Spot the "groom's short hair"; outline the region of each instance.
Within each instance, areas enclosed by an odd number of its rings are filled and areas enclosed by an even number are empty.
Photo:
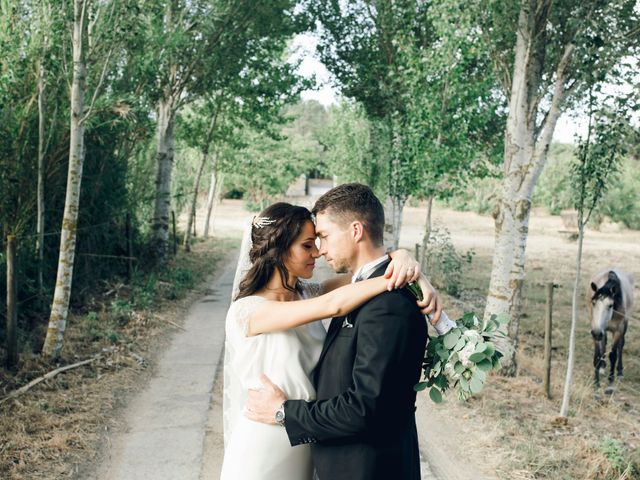
[[[375,246],[383,246],[384,210],[382,205],[369,186],[357,183],[349,183],[337,186],[327,192],[317,200],[312,211],[314,215],[321,213],[327,213],[333,216],[337,222],[346,224],[355,221],[361,221],[370,239]]]

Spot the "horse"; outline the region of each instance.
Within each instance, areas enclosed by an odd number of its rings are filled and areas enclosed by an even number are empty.
[[[600,368],[604,369],[607,338],[607,332],[611,332],[613,336],[613,344],[609,355],[610,367],[608,392],[613,392],[614,372],[617,368],[617,375],[619,379],[623,378],[623,367],[622,354],[625,341],[625,334],[627,330],[633,304],[633,281],[627,273],[617,268],[610,268],[594,275],[591,279],[588,292],[588,302],[591,319],[591,334],[594,341],[594,382],[596,387],[600,387]]]

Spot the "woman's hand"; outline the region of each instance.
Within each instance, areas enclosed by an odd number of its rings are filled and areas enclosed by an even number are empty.
[[[418,282],[423,294],[423,299],[416,302],[424,315],[429,315],[429,318],[432,325],[436,324],[440,318],[443,307],[442,299],[436,290],[426,278],[422,273]]]
[[[391,260],[384,274],[384,278],[388,279],[387,289],[390,291],[394,289],[401,288],[418,280],[420,276],[420,265],[418,261],[412,257],[408,251],[403,249],[400,249],[390,253]]]

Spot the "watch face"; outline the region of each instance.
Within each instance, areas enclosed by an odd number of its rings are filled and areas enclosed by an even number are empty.
[[[284,412],[279,410],[279,411],[276,412],[275,418],[277,422],[281,422],[284,420],[284,416],[285,418]]]

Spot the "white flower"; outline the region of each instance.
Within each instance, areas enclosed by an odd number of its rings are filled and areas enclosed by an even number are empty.
[[[458,352],[459,358],[464,367],[468,367],[474,364],[468,358],[474,353],[475,349],[475,344],[471,343],[467,343],[463,349]],[[465,334],[466,336],[466,331]]]
[[[481,337],[478,331],[470,329],[471,330],[466,330],[463,335],[467,337],[468,339],[477,341],[480,340]]]

